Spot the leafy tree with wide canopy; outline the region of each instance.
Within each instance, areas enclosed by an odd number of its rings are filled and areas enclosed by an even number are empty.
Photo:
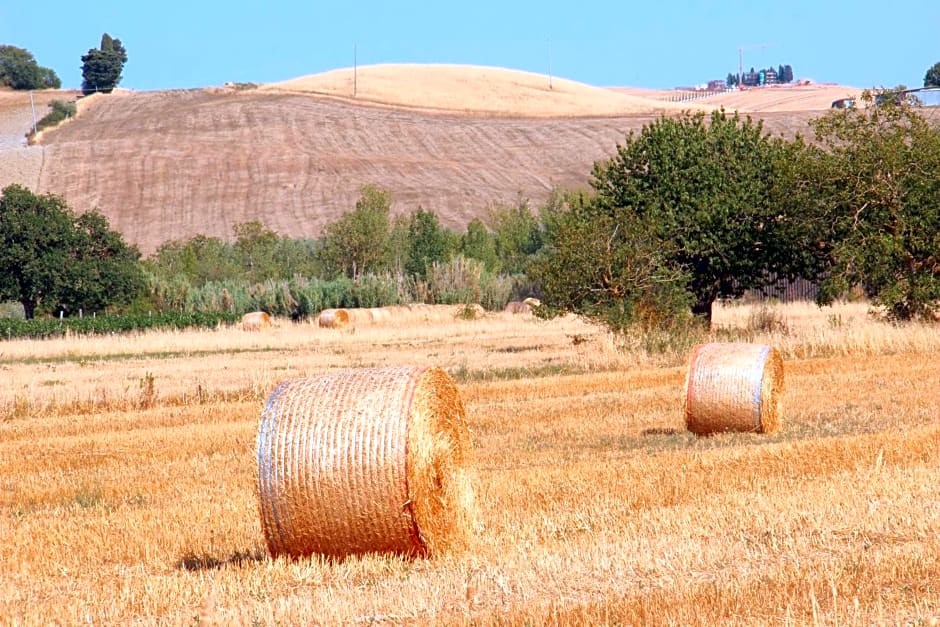
[[[81,309],[93,311],[128,303],[141,293],[145,284],[139,264],[140,255],[136,247],[128,247],[118,233],[110,229],[106,218],[96,211],[75,216],[62,198],[54,195],[37,195],[20,185],[10,185],[0,192],[0,299],[20,301],[28,319],[40,312],[63,311],[68,314],[76,313]]]
[[[819,149],[807,153],[800,185],[793,187],[791,197],[817,225],[816,231],[826,234],[820,246],[825,249],[827,264],[819,295],[820,302],[829,303],[859,285],[875,305],[884,307],[889,318],[897,320],[932,319],[940,305],[940,125],[920,108],[902,100],[887,100],[873,107],[874,96],[867,92],[862,99],[867,106],[833,111],[813,123]]]
[[[545,290],[545,302],[560,312],[615,308],[620,312],[617,327],[622,327],[638,308],[663,307],[666,316],[685,300],[695,315],[710,324],[712,305],[719,297],[732,297],[785,278],[813,274],[817,261],[815,254],[799,244],[807,238],[798,218],[779,210],[791,169],[787,165],[801,145],[770,137],[758,123],[721,111],[713,112],[709,119],[702,113],[660,118],[629,137],[612,158],[595,164],[592,183],[596,195],[578,204],[566,221],[556,227],[555,240],[540,262],[538,274]],[[553,285],[575,286],[580,276],[587,282],[578,290],[552,293]],[[555,257],[568,248],[571,259]],[[681,299],[674,287],[686,295]]]

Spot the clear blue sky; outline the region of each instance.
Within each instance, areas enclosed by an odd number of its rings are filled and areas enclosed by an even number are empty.
[[[699,84],[737,71],[739,46],[756,46],[744,50],[745,69],[791,64],[796,77],[861,87],[921,86],[926,69],[940,60],[940,0],[901,0],[893,2],[826,0],[777,0],[773,2],[718,2],[662,0],[550,1],[475,0],[467,2],[382,2],[366,0],[179,1],[98,0],[91,2],[52,0],[0,0],[0,42],[28,49],[42,66],[53,68],[67,88],[81,86],[81,55],[99,44],[103,31],[123,41],[129,57],[120,86],[140,90],[199,87],[234,82],[272,82],[354,65],[354,46],[360,65],[383,63],[452,63],[495,66],[544,73],[600,86],[634,86],[660,88]]]

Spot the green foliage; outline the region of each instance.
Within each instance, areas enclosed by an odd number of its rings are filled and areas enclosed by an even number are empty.
[[[447,262],[433,262],[428,270],[426,282],[416,281],[410,290],[412,299],[416,301],[439,304],[481,304],[485,309],[496,310],[502,309],[511,298],[513,287],[513,281],[511,277],[495,275],[487,271],[481,261],[457,255]]]
[[[940,61],[928,69],[925,75],[924,82],[924,87],[940,87]]]
[[[789,154],[785,143],[764,133],[761,124],[716,110],[707,122],[703,113],[660,119],[644,127],[637,136],[633,132],[610,160],[596,164],[592,175],[597,197],[572,215],[592,220],[595,224],[566,225],[582,233],[571,237],[593,241],[595,247],[576,254],[594,257],[601,268],[610,263],[610,272],[595,277],[614,283],[617,275],[640,286],[644,292],[656,285],[650,306],[668,303],[668,311],[676,301],[672,288],[666,288],[663,282],[679,281],[692,298],[692,312],[710,323],[712,303],[719,297],[732,297],[769,283],[771,271],[781,278],[811,272],[802,253],[794,250],[792,239],[799,221],[779,212],[779,199],[787,182],[785,165]],[[636,315],[630,306],[621,311],[624,320]],[[591,283],[589,289],[608,290],[608,285]],[[655,263],[636,258],[654,256]]]
[[[60,100],[54,100],[49,103],[49,107],[53,110],[37,121],[36,130],[40,131],[46,128],[52,127],[67,119],[75,116],[76,112],[76,107],[75,102],[64,101]]]
[[[326,226],[319,257],[328,273],[333,276],[341,275],[355,278],[366,274],[382,272],[390,268],[390,258],[389,237],[391,229],[390,221],[391,193],[370,185],[362,187],[360,197],[353,211],[344,213],[339,220]]]
[[[450,239],[446,230],[441,225],[436,214],[432,211],[428,211],[420,208],[409,217],[407,236],[408,252],[404,265],[405,272],[422,278],[426,277],[428,267],[433,263],[447,261],[452,253]]]
[[[495,240],[483,222],[479,218],[475,218],[468,224],[465,234],[461,237],[460,252],[464,257],[481,261],[488,272],[496,272],[500,264],[496,252]]]
[[[535,309],[536,316],[546,318],[575,313],[620,333],[637,324],[646,329],[658,328],[674,320],[687,319],[691,298],[684,288],[688,280],[686,271],[674,259],[675,247],[658,236],[656,226],[632,212],[611,213],[601,202],[574,196],[566,211],[555,215],[555,224],[545,245],[530,266],[530,277],[539,284],[543,297],[541,306]]]
[[[818,244],[827,255],[828,268],[819,293],[819,301],[826,303],[845,294],[859,284],[876,305],[884,306],[892,320],[930,319],[940,302],[940,126],[927,120],[921,110],[904,102],[885,101],[881,106],[834,110],[813,124],[821,149],[808,154],[803,166],[804,190],[798,197],[805,210],[829,237]],[[865,93],[862,99],[870,105],[873,95]]]
[[[540,225],[537,217],[529,206],[527,199],[520,198],[515,206],[497,207],[490,212],[490,224],[493,235],[496,253],[499,263],[498,271],[507,274],[524,273],[530,257],[536,253],[542,245]]]
[[[57,89],[61,87],[61,81],[52,69],[39,66],[30,51],[10,45],[0,45],[0,86],[8,86],[14,89],[22,90],[43,89]]]
[[[86,54],[81,57],[82,64],[82,90],[85,95],[97,92],[110,93],[120,82],[124,64],[127,62],[126,50],[119,39],[115,39],[106,33],[102,35],[100,48],[90,48]]]
[[[143,314],[112,316],[87,316],[80,318],[75,317],[62,319],[48,318],[25,320],[10,318],[0,318],[0,340],[4,339],[25,338],[40,339],[65,336],[70,334],[85,335],[98,335],[130,332],[148,329],[216,328],[221,324],[232,324],[239,319],[237,315],[217,313],[180,313],[167,312],[150,315]]]
[[[130,302],[143,288],[143,279],[138,266],[139,252],[125,244],[118,233],[109,229],[106,218],[93,211],[76,217],[61,198],[53,195],[38,196],[17,184],[4,189],[0,198],[0,300],[13,299],[22,303],[26,318],[33,318],[37,311],[65,311],[69,313],[84,309],[89,311]]]

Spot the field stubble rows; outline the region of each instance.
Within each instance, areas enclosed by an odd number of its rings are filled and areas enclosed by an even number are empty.
[[[742,434],[695,439],[682,425],[683,356],[619,353],[608,335],[572,319],[547,323],[495,314],[483,321],[331,332],[282,326],[265,335],[235,331],[0,344],[0,366],[15,380],[56,375],[57,395],[35,411],[8,411],[0,426],[0,613],[24,624],[74,623],[245,624],[357,623],[768,624],[928,624],[940,615],[940,449],[940,435],[935,398],[940,366],[935,328],[883,326],[865,320],[860,307],[842,307],[840,322],[808,308],[780,306],[789,332],[752,339],[779,343],[787,356],[784,429],[770,436]],[[426,561],[372,555],[332,562],[321,559],[272,560],[265,555],[256,505],[254,442],[262,398],[280,378],[351,366],[412,362],[447,366],[457,376],[475,441],[481,529],[473,552]],[[79,401],[110,380],[120,380],[110,405],[86,410]],[[128,372],[137,368],[153,374],[155,390],[146,408]],[[749,317],[747,308],[721,308],[717,322],[734,328]],[[179,400],[197,379],[207,394],[199,403]]]

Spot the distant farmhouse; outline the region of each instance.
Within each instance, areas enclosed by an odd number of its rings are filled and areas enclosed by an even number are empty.
[[[780,65],[776,68],[772,67],[756,70],[752,67],[749,72],[745,72],[738,75],[729,72],[725,82],[728,87],[756,87],[790,83],[793,81],[793,73],[792,66],[788,65]]]

